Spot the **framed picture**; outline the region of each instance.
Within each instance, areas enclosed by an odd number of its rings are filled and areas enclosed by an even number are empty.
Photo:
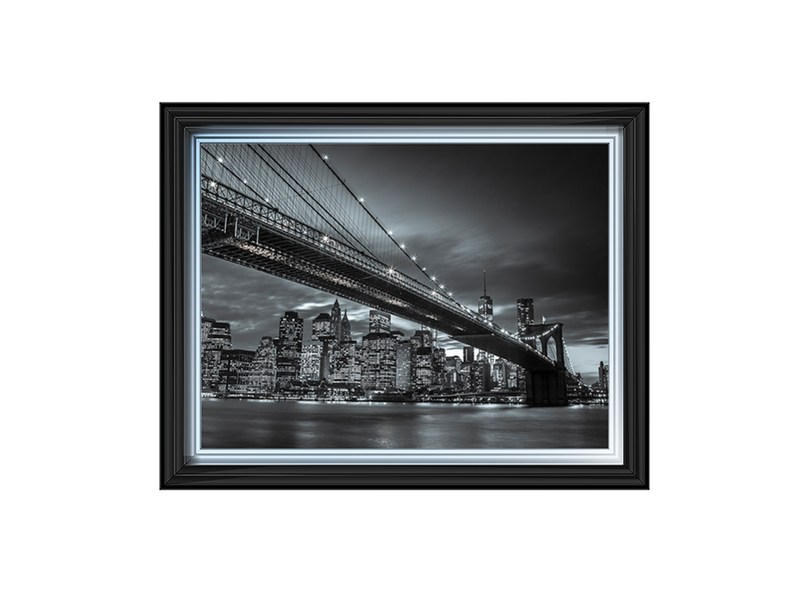
[[[160,105],[161,195],[161,488],[648,488],[648,104],[164,104]]]

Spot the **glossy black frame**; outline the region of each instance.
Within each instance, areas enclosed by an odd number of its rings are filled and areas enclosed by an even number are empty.
[[[161,251],[160,296],[161,315],[160,362],[160,489],[329,488],[521,488],[648,489],[648,103],[508,104],[274,104],[162,103],[160,107],[160,245]],[[186,273],[183,206],[188,169],[188,144],[194,129],[213,127],[249,127],[270,125],[301,126],[317,125],[514,126],[608,126],[624,128],[623,181],[624,203],[624,426],[624,461],[622,465],[229,465],[191,465],[185,456],[186,334]]]

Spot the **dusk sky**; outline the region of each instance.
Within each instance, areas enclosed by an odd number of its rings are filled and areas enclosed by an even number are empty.
[[[533,298],[536,321],[564,322],[564,335],[575,370],[581,372],[587,384],[596,381],[599,361],[608,364],[608,146],[575,144],[433,145],[380,144],[376,145],[322,145],[317,147],[357,194],[365,197],[367,206],[424,265],[453,291],[456,300],[476,310],[486,270],[488,295],[494,300],[494,321],[509,331],[516,331],[516,299],[522,297]],[[309,337],[312,319],[332,306],[335,296],[202,254],[202,308],[206,316],[231,324],[234,348],[255,349],[262,335],[277,336],[280,316],[287,310],[296,310],[305,320],[305,335]],[[368,332],[368,308],[340,298],[341,308],[347,310],[355,340]],[[410,335],[419,326],[392,316],[392,327]],[[459,355],[462,345],[441,334],[438,341],[451,354]]]

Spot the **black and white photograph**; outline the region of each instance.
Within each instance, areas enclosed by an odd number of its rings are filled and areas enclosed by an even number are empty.
[[[599,143],[487,144],[336,144],[206,143],[200,144],[201,248],[200,384],[202,449],[596,449],[609,447],[609,328],[611,161],[609,145]]]

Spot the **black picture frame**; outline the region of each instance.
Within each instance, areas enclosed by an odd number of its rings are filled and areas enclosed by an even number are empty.
[[[160,489],[333,488],[454,488],[647,489],[649,484],[648,345],[648,177],[649,103],[483,104],[271,104],[237,103],[161,103],[160,108],[160,374]],[[459,465],[324,464],[320,465],[194,465],[187,454],[186,400],[188,395],[187,300],[192,280],[187,270],[186,231],[188,217],[185,208],[191,185],[189,154],[195,132],[202,129],[280,126],[301,127],[321,124],[340,126],[489,126],[526,127],[603,126],[621,129],[623,136],[623,314],[623,464]]]

